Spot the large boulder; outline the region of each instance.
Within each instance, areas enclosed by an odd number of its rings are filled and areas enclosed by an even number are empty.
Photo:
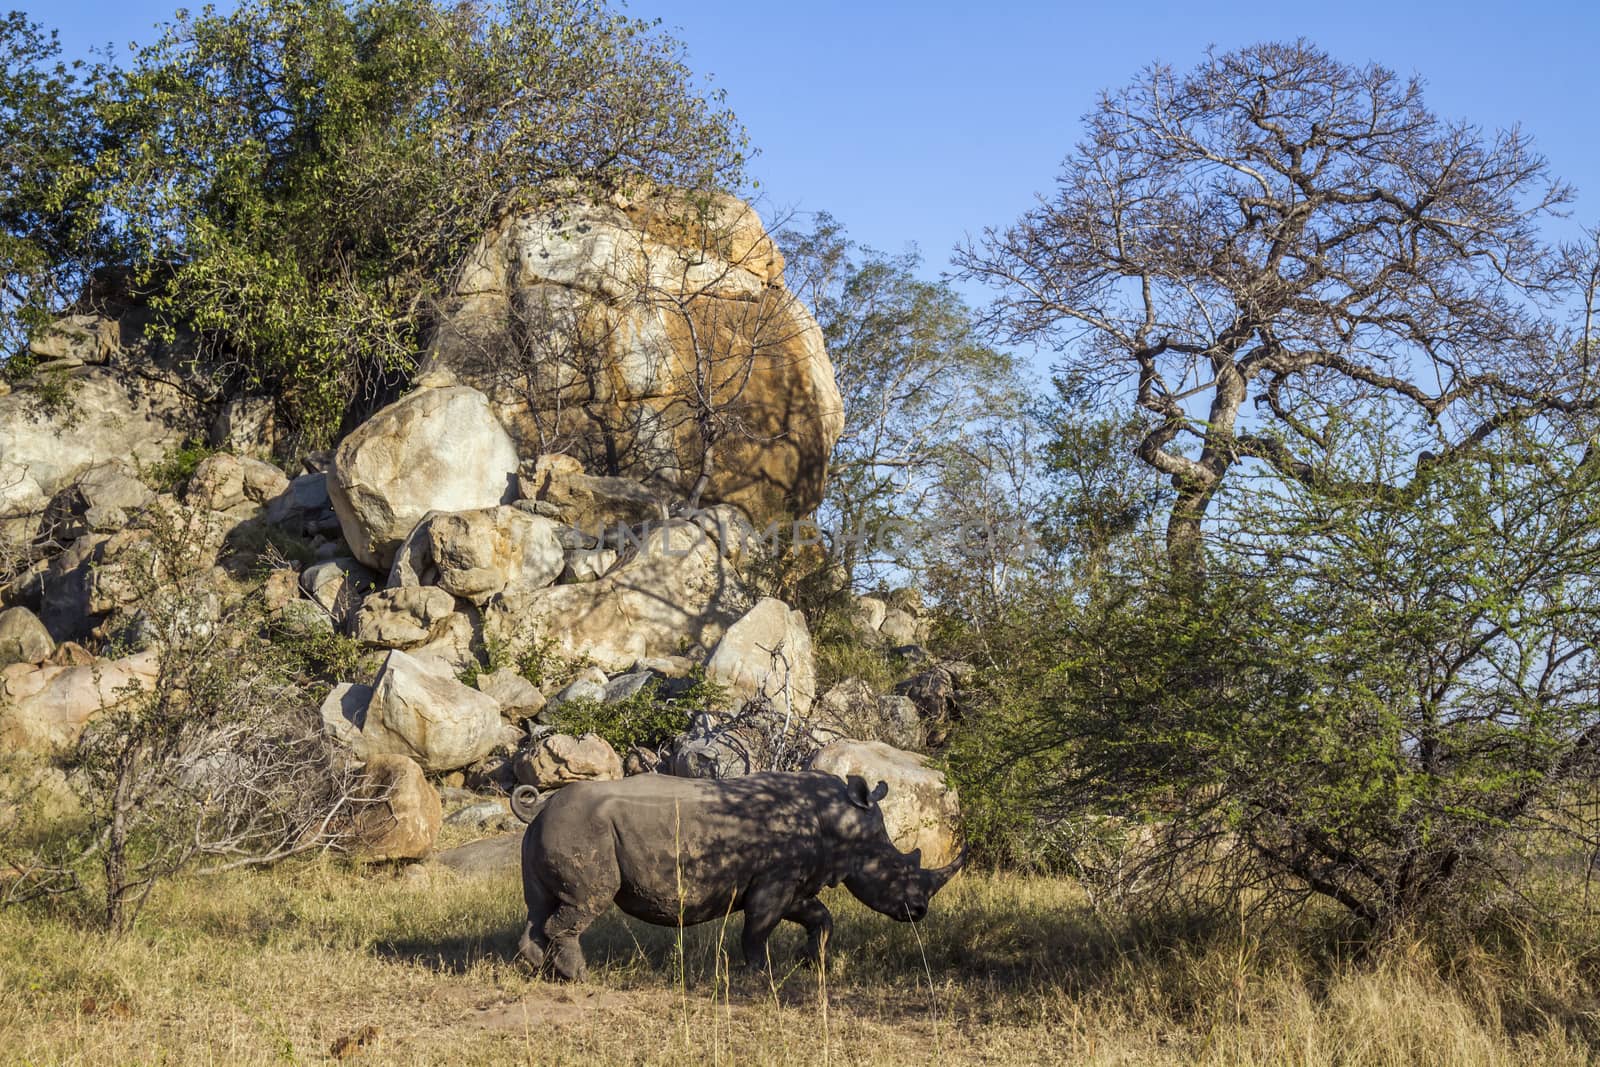
[[[72,749],[92,717],[126,699],[135,686],[148,690],[153,686],[160,670],[155,652],[146,652],[124,658],[78,666],[46,666],[34,668],[16,665],[0,675],[0,753],[21,752],[44,756],[62,755]]]
[[[565,567],[566,557],[555,521],[514,506],[499,506],[451,513],[433,513],[407,538],[391,572],[391,584],[419,584],[431,567],[433,581],[449,593],[481,605],[512,586],[534,590],[553,584]]]
[[[512,214],[487,233],[466,261],[428,354],[428,363],[485,390],[525,453],[536,456],[553,439],[588,469],[638,477],[669,490],[688,492],[702,469],[696,395],[737,416],[742,432],[725,437],[702,499],[736,503],[761,525],[782,515],[810,513],[820,501],[828,456],[842,428],[842,403],[819,328],[802,302],[783,284],[783,259],[750,206],[729,196],[700,200],[660,193],[603,202],[562,197]]]
[[[514,766],[518,781],[542,789],[556,788],[576,781],[599,780],[615,780],[623,777],[622,761],[610,744],[596,734],[587,733],[579,737],[562,734],[550,734],[540,738],[528,749],[518,754]]]
[[[486,396],[467,386],[421,388],[378,412],[344,439],[337,451],[326,486],[346,539],[356,557],[369,566],[387,571],[401,542],[430,510],[462,511],[507,503],[514,499],[518,462],[515,445],[491,410]]]
[[[114,461],[151,465],[201,428],[202,408],[181,390],[149,376],[135,376],[104,367],[85,367],[74,369],[60,378],[65,392],[59,407],[43,403],[38,389],[21,388],[0,398],[0,520],[18,519],[32,527],[49,499],[91,468]],[[33,535],[30,527],[21,536]]]
[[[365,766],[359,798],[362,802],[352,828],[358,853],[369,861],[421,859],[431,851],[440,829],[443,816],[441,798],[415,761],[400,754],[380,754],[372,757]]]
[[[25,607],[15,607],[0,612],[0,668],[16,663],[35,664],[44,662],[55,649],[55,644],[46,628],[36,615]]]
[[[202,460],[193,472],[185,489],[185,503],[240,517],[254,516],[289,489],[290,481],[283,471],[272,464],[259,459],[227,453],[217,453]]]
[[[742,578],[718,541],[692,522],[674,518],[646,532],[642,544],[630,545],[624,557],[596,581],[536,589],[510,589],[484,607],[483,624],[485,642],[496,642],[513,656],[548,639],[552,651],[571,659],[587,658],[607,672],[624,672],[640,659],[675,655],[696,646],[703,657],[735,619],[746,595]]]
[[[870,784],[885,781],[889,790],[881,805],[889,834],[900,851],[922,850],[923,867],[942,867],[953,861],[959,853],[959,803],[955,789],[947,784],[943,772],[928,765],[924,757],[879,742],[842,740],[825,745],[811,760],[812,769],[825,771],[841,778],[859,774]]]
[[[778,713],[808,714],[815,696],[815,675],[812,644],[803,614],[775,598],[764,597],[727,630],[707,662],[705,672],[707,680],[726,687],[735,705],[763,696]]]
[[[340,686],[322,706],[323,721],[330,734],[350,746],[357,758],[367,762],[374,756],[387,753],[406,755],[431,774],[457,770],[484,758],[506,739],[506,727],[495,699],[466,686],[433,665],[396,650],[389,653],[364,706],[360,703],[362,686]]]

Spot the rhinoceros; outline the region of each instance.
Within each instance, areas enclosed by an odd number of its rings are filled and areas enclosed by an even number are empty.
[[[818,960],[832,928],[832,914],[816,897],[823,887],[841,883],[864,904],[899,921],[921,920],[931,898],[964,865],[965,851],[945,868],[922,870],[919,852],[899,853],[888,836],[879,804],[889,789],[882,781],[872,790],[859,775],[844,780],[823,771],[759,773],[732,779],[686,779],[649,773],[616,781],[571,783],[546,800],[525,832],[522,848],[522,875],[528,918],[519,946],[519,958],[536,973],[580,981],[587,971],[578,936],[614,902],[626,914],[660,926],[693,925],[744,911],[742,947],[747,966],[758,972],[770,967],[766,941],[782,919],[793,921],[807,929],[807,958]]]

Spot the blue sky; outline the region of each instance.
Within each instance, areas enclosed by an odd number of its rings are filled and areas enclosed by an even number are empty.
[[[753,168],[772,204],[801,211],[830,210],[863,242],[894,252],[915,241],[936,273],[963,235],[1013,220],[1050,181],[1099,90],[1124,84],[1146,63],[1159,59],[1185,68],[1198,61],[1208,44],[1227,49],[1262,40],[1308,37],[1345,62],[1375,62],[1426,78],[1428,101],[1437,112],[1492,127],[1522,123],[1559,173],[1581,191],[1572,225],[1600,223],[1600,3],[1553,0],[1516,4],[1371,2],[1249,4],[1240,2],[1012,3],[732,2],[728,0],[635,0],[627,9],[637,17],[658,18],[689,45],[691,65],[723,87],[762,153]],[[67,50],[80,55],[96,44],[151,39],[150,26],[169,15],[174,5],[147,0],[21,0],[25,10],[61,31]]]

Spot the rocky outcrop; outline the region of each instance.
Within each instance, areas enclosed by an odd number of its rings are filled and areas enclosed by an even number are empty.
[[[358,759],[368,761],[376,755],[391,753],[408,756],[429,772],[444,772],[463,768],[486,757],[506,739],[506,727],[501,718],[499,705],[492,699],[402,651],[390,652],[365,704],[361,704],[363,686],[338,686],[323,705],[322,718],[330,734],[350,747]]]
[[[38,538],[64,545],[79,537],[96,532],[112,533],[128,525],[131,516],[151,501],[155,495],[125,462],[117,460],[89,468],[51,498],[38,525]]]
[[[171,497],[157,497],[138,519],[114,533],[90,533],[78,538],[43,567],[39,575],[40,617],[56,640],[80,639],[114,610],[135,607],[153,580],[166,585],[206,570],[216,560],[232,523],[219,513],[177,504]],[[152,546],[152,536],[158,528],[170,551],[159,551]],[[173,545],[180,546],[180,559],[171,559]],[[168,573],[175,566],[189,569],[184,573]]]
[[[815,696],[815,675],[811,639],[803,614],[774,598],[765,597],[727,630],[706,664],[706,679],[726,688],[735,707],[755,698],[764,698],[778,714],[808,714]]]
[[[338,448],[326,487],[352,553],[366,565],[387,571],[399,546],[429,511],[465,511],[510,502],[516,493],[517,450],[480,391],[462,386],[420,389],[383,409],[351,433]]]
[[[808,310],[783,284],[783,259],[748,205],[727,196],[704,202],[662,194],[602,203],[573,199],[552,201],[510,216],[484,237],[465,263],[427,360],[485,391],[527,456],[547,451],[553,441],[589,469],[634,477],[686,492],[700,476],[703,449],[695,420],[697,395],[739,422],[740,429],[720,444],[702,500],[736,503],[761,525],[778,515],[810,513],[820,502],[827,459],[842,428],[842,404],[820,331]]]
[[[826,745],[812,758],[811,767],[843,778],[860,774],[868,783],[887,782],[889,792],[881,804],[888,833],[901,851],[922,850],[922,865],[928,868],[941,867],[953,861],[959,853],[959,801],[955,790],[946,783],[943,772],[929,766],[923,756],[896,749],[880,742],[843,740]]]
[[[811,713],[811,730],[818,743],[824,745],[834,740],[847,739],[882,742],[899,749],[913,749],[921,746],[923,741],[920,717],[915,704],[903,695],[880,695],[861,679],[851,677],[832,687],[813,705]]]
[[[601,539],[619,527],[630,527],[663,519],[668,501],[635,479],[587,475],[578,459],[562,454],[546,454],[524,464],[518,479],[519,493],[523,500],[530,502],[537,514],[546,515],[593,538]]]
[[[372,757],[364,767],[359,799],[362,803],[355,818],[352,833],[359,856],[372,861],[422,859],[430,853],[441,827],[443,815],[440,796],[416,762],[406,756],[395,754],[380,754]]]
[[[46,405],[37,389],[21,388],[0,398],[0,519],[19,517],[31,526],[50,498],[92,467],[115,461],[152,464],[202,427],[201,408],[177,388],[149,377],[137,377],[105,367],[85,366],[61,373],[53,379],[62,399]],[[34,531],[26,528],[20,535],[31,537]]]

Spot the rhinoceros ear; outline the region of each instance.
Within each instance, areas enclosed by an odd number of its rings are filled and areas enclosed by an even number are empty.
[[[869,795],[866,780],[858,775],[848,775],[847,780],[847,794],[852,804],[863,809],[869,809],[872,805],[874,797]]]
[[[888,795],[888,786],[886,781],[880,780],[868,798],[871,803],[881,802]]]

